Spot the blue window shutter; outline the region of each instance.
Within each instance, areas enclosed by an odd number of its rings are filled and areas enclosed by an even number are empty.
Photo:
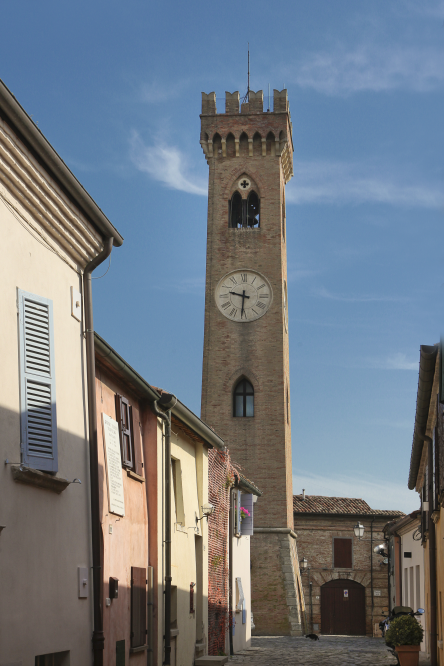
[[[253,494],[247,494],[241,493],[241,506],[249,511],[250,515],[245,517],[242,521],[241,526],[241,532],[242,536],[253,535]]]
[[[52,301],[18,289],[19,329],[20,388],[21,435],[22,462],[32,468],[48,472],[57,472],[57,432],[54,351],[53,316]]]

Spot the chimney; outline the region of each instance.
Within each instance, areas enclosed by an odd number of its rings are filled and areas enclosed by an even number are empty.
[[[302,501],[305,501],[305,489],[302,489]]]

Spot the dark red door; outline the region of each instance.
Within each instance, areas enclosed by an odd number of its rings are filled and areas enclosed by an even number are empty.
[[[324,584],[321,588],[321,633],[333,635],[366,635],[365,618],[365,588],[355,581],[343,579],[338,579]]]

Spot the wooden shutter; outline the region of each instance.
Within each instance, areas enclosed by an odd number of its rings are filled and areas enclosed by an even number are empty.
[[[147,573],[145,568],[131,567],[131,647],[134,648],[146,645],[146,615],[147,605],[146,582],[146,577]]]
[[[18,289],[19,326],[20,390],[21,436],[22,462],[38,470],[56,473],[58,468],[57,453],[57,433],[53,322],[53,308],[51,300],[34,295]]]
[[[352,568],[352,538],[334,538],[334,568]]]
[[[127,467],[133,468],[132,445],[131,420],[131,409],[128,400],[122,396],[116,394],[116,419],[119,425],[120,442],[121,446],[122,464]]]
[[[133,452],[134,472],[143,477],[142,450],[142,444],[140,428],[140,419],[139,410],[134,406],[131,407],[132,422],[133,444]]]
[[[241,532],[242,536],[249,535],[253,535],[253,494],[247,494],[241,493],[241,507],[245,508],[250,514],[250,516],[246,516],[241,523]]]

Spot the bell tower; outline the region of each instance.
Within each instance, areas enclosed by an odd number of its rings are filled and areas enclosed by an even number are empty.
[[[252,609],[257,633],[272,635],[297,635],[301,633],[301,616],[303,605],[295,534],[293,530],[293,513],[287,287],[285,186],[293,174],[292,128],[286,89],[280,91],[274,90],[273,111],[263,112],[263,91],[249,91],[248,102],[239,105],[239,92],[226,93],[225,113],[217,113],[215,93],[202,94],[201,135],[200,142],[209,167],[209,181],[205,311],[202,393],[202,418],[222,436],[235,461],[264,493],[254,510],[254,535],[251,542],[252,564]]]

